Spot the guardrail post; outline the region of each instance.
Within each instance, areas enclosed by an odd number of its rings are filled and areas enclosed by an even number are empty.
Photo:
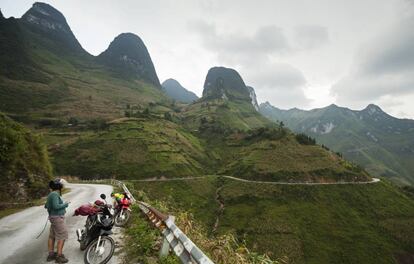
[[[168,256],[169,252],[169,248],[170,248],[168,240],[164,237],[163,240],[160,250],[159,255],[160,259],[161,258]]]

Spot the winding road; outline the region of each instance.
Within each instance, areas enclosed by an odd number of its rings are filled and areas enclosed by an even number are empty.
[[[46,262],[47,250],[47,242],[49,231],[50,223],[48,223],[47,228],[37,240],[36,238],[42,230],[47,220],[47,211],[41,206],[35,206],[0,219],[0,263],[9,264],[53,263],[55,262]],[[109,197],[113,186],[97,184],[69,184],[66,186],[72,190],[63,195],[63,200],[71,202],[67,209],[66,218],[66,222],[69,233],[69,238],[64,247],[64,254],[69,259],[69,263],[83,263],[84,252],[79,250],[79,244],[77,241],[75,230],[79,228],[83,228],[86,218],[79,216],[72,216],[75,209],[81,205],[99,199],[99,194],[104,193]],[[114,264],[118,262],[114,255],[109,263]]]
[[[206,178],[211,177],[221,177],[237,181],[249,183],[261,184],[284,185],[355,185],[368,184],[377,183],[381,180],[373,177],[371,181],[351,182],[342,181],[334,182],[320,182],[322,183],[314,182],[280,182],[264,181],[260,181],[248,180],[231,176],[221,175],[209,175],[207,176],[190,177],[174,178],[160,178],[162,179],[154,178],[138,180],[127,180],[134,182],[145,182],[174,181],[193,180]]]

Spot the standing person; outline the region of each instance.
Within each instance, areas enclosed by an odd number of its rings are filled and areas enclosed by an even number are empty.
[[[61,195],[61,191],[63,187],[62,179],[57,179],[49,182],[49,187],[51,191],[48,196],[45,206],[49,214],[49,220],[51,224],[49,237],[48,242],[48,247],[49,253],[47,258],[47,262],[55,260],[56,263],[67,263],[68,259],[62,253],[65,240],[69,239],[68,238],[68,233],[67,228],[65,224],[65,217],[66,209],[70,203],[66,202],[63,202]],[[54,251],[55,241],[57,241],[57,252]]]

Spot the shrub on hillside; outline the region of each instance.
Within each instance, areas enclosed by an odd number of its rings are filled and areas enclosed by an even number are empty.
[[[95,118],[97,119],[93,119],[87,122],[87,126],[88,128],[96,131],[108,129],[109,125],[104,119],[100,118]]]
[[[314,145],[316,144],[316,140],[313,138],[305,134],[301,133],[296,135],[295,136],[295,137],[298,143],[304,145]]]
[[[278,140],[286,136],[287,135],[287,131],[283,127],[271,128],[266,127],[262,127],[257,129],[251,130],[249,131],[246,137],[247,140],[258,139]]]
[[[44,195],[48,192],[47,184],[52,176],[51,169],[46,149],[39,136],[32,134],[28,129],[17,123],[0,113],[0,200],[5,201],[12,199],[15,200],[29,200],[33,198],[38,198]]]

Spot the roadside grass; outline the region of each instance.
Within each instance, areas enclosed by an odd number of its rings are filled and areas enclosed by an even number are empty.
[[[25,209],[26,208],[10,208],[6,209],[1,209],[0,212],[0,219],[7,216],[21,211]]]
[[[217,237],[210,237],[204,225],[196,221],[192,214],[183,210],[171,201],[151,200],[146,192],[133,190],[134,195],[163,212],[167,212],[174,215],[177,226],[197,245],[216,263],[229,264],[271,264],[286,263],[282,261],[275,261],[264,255],[258,254],[249,250],[243,241],[239,241],[231,234],[223,234]],[[177,257],[172,252],[165,258],[159,259],[158,256],[162,239],[160,232],[151,225],[145,217],[141,216],[132,218],[126,229],[127,241],[128,246],[126,253],[125,263],[137,262],[144,263],[181,263]],[[134,207],[133,211],[139,211],[139,207]]]
[[[151,201],[161,201],[169,205],[169,213],[177,215],[184,211],[194,216],[194,220],[204,228],[208,237],[212,239],[224,234],[233,234],[237,240],[244,241],[249,249],[269,256],[274,259],[285,260],[289,263],[397,263],[397,257],[401,255],[414,255],[414,200],[405,194],[397,187],[385,180],[375,184],[363,185],[289,186],[244,183],[221,178],[210,178],[184,181],[152,182],[134,182],[128,183],[135,193],[143,189]],[[219,218],[217,233],[211,232],[219,211],[219,206],[216,200],[216,189],[221,186],[220,198],[224,204],[224,209]]]

